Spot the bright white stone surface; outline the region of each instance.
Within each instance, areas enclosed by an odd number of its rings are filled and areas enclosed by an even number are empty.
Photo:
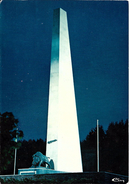
[[[52,47],[51,56],[51,67],[50,76],[49,99],[48,113],[47,136],[47,147],[46,156],[50,157],[54,161],[55,169],[56,170],[68,172],[82,172],[82,163],[80,145],[78,126],[76,107],[75,97],[72,68],[71,59],[70,47],[68,31],[67,16],[65,11],[61,9],[54,10],[53,21]],[[48,141],[52,141],[51,143]]]

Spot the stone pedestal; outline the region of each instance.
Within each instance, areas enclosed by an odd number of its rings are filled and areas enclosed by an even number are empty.
[[[61,173],[65,173],[61,171],[57,171],[52,169],[48,169],[44,167],[40,167],[38,168],[28,168],[18,169],[18,174],[20,175],[24,175],[39,174],[50,174]]]

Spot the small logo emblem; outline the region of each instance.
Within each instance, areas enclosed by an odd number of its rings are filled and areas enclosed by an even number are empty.
[[[124,184],[125,180],[122,180],[119,178],[113,178],[112,181],[115,182],[123,182]]]

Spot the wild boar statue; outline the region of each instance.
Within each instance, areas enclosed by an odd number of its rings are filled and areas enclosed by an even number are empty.
[[[33,158],[32,164],[31,168],[42,167],[43,165],[45,168],[47,163],[47,168],[52,169],[54,169],[54,163],[52,159],[50,160],[49,161],[49,157],[47,157],[40,152],[39,151],[37,152],[32,156]]]

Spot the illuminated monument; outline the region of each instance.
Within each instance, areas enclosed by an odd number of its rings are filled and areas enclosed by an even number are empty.
[[[70,48],[68,29],[67,18],[66,12],[60,8],[54,10],[53,19],[52,47],[51,54],[51,62],[50,77],[49,98],[48,113],[47,136],[47,145],[46,156],[51,158],[54,162],[54,169],[59,171],[72,172],[82,172],[82,163],[80,145],[78,126],[76,107],[74,88],[73,77]]]

